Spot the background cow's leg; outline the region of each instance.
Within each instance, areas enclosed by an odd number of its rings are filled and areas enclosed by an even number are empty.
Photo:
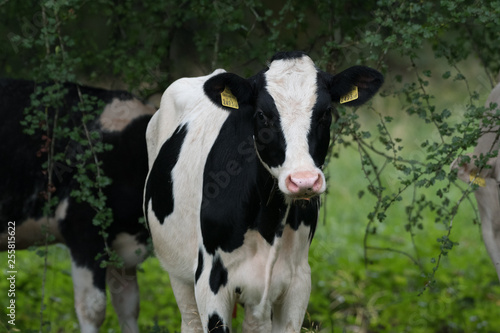
[[[490,257],[494,265],[499,279],[500,279],[500,202],[498,185],[495,180],[486,177],[486,187],[478,188],[475,192],[476,199],[477,201],[481,219],[482,237]]]
[[[202,323],[201,323],[195,298],[194,287],[192,283],[187,283],[180,279],[170,276],[171,285],[173,290],[176,301],[181,313],[182,319],[181,333],[199,333],[203,332]]]
[[[137,281],[136,266],[129,268],[123,268],[119,269],[112,267],[108,267],[106,278],[108,287],[110,291],[112,303],[119,320],[122,333],[134,333],[139,332],[137,320],[139,313],[139,287]]]
[[[310,267],[308,263],[306,263],[298,267],[295,275],[289,287],[283,297],[278,300],[273,306],[272,327],[272,333],[285,332],[289,333],[294,332],[299,333],[301,330],[302,323],[309,299],[311,290],[311,282]]]
[[[96,260],[96,256],[100,253],[103,254],[105,245],[102,238],[99,234],[99,227],[93,225],[92,220],[95,215],[95,211],[89,206],[76,203],[73,199],[70,198],[66,218],[59,223],[61,232],[70,251],[72,259],[72,274],[74,290],[75,306],[80,325],[80,332],[85,333],[97,332],[104,321],[106,308],[106,269],[100,267],[102,260]]]
[[[94,333],[98,332],[100,327],[104,321],[105,317],[106,305],[105,280],[105,269],[97,267],[89,268],[82,266],[78,266],[73,260],[72,265],[72,274],[74,290],[75,308],[80,324],[80,331],[83,333]]]

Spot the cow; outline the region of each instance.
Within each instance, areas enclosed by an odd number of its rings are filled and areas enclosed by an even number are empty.
[[[66,83],[61,88],[67,91],[60,103],[58,118],[69,117],[69,123],[82,129],[82,113],[71,111],[84,96],[92,96],[105,105],[98,119],[87,124],[88,131],[98,132],[103,143],[113,145],[113,149],[98,155],[104,174],[112,179],[112,183],[103,189],[107,204],[111,209],[114,221],[108,229],[107,244],[123,259],[124,267],[120,269],[110,266],[106,268],[99,267],[106,256],[96,260],[97,254],[104,254],[106,245],[99,226],[93,225],[93,218],[96,212],[91,206],[70,194],[80,187],[74,177],[77,172],[75,157],[84,150],[76,141],[60,138],[54,140],[55,152],[64,154],[64,159],[55,163],[52,184],[48,184],[47,172],[42,165],[47,159],[47,136],[43,137],[41,130],[33,135],[26,135],[20,123],[24,118],[23,110],[30,105],[30,97],[37,87],[48,86],[22,80],[0,79],[0,109],[2,120],[0,124],[0,154],[2,162],[0,166],[0,215],[1,219],[0,250],[20,250],[36,244],[40,245],[45,243],[46,238],[53,242],[66,244],[71,254],[75,304],[81,332],[97,332],[104,321],[106,305],[106,280],[111,291],[111,298],[123,332],[138,332],[139,293],[136,276],[136,266],[146,258],[149,233],[145,226],[138,221],[143,216],[142,203],[142,194],[147,173],[147,152],[145,136],[147,124],[156,109],[143,103],[127,92],[105,90]],[[52,215],[45,216],[43,210],[49,193],[59,200]],[[48,115],[55,115],[54,109],[48,109]],[[47,231],[52,235],[49,239],[45,236]]]
[[[467,158],[459,157],[451,164],[451,170],[457,170],[457,177],[470,185],[471,182],[478,185],[474,192],[478,206],[481,222],[482,237],[489,255],[493,263],[500,281],[500,198],[499,194],[500,174],[500,163],[498,157],[500,129],[498,125],[498,115],[494,118],[492,117],[500,111],[500,84],[493,89],[488,98],[485,105],[486,111],[484,119],[488,120],[482,124],[481,133],[473,153],[466,154]]]
[[[330,141],[330,128],[332,120],[332,104],[343,100],[346,106],[362,105],[375,94],[383,82],[382,74],[368,67],[354,66],[334,76],[320,70],[304,52],[278,52],[272,58],[267,68],[247,79],[220,69],[207,76],[179,79],[169,86],[162,96],[159,111],[152,117],[146,132],[149,168],[144,194],[144,208],[156,255],[168,273],[182,319],[181,332],[231,332],[232,309],[237,302],[245,308],[244,332],[299,332],[310,296],[311,282],[308,250],[316,228],[320,203],[319,196],[326,188],[325,177],[322,171]]]

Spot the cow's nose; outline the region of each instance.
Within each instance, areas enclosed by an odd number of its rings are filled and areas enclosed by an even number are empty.
[[[286,186],[292,195],[297,196],[311,196],[322,192],[323,182],[323,177],[317,172],[313,172],[308,171],[304,172],[297,172],[292,174],[287,177],[286,182]]]

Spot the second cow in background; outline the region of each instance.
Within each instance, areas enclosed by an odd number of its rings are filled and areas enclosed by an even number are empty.
[[[498,156],[485,159],[487,154],[498,155],[500,130],[497,122],[500,103],[500,85],[497,85],[490,94],[485,105],[487,111],[486,118],[493,120],[490,125],[483,125],[481,129],[482,133],[472,154],[467,154],[471,161],[465,162],[460,157],[453,162],[451,168],[458,170],[458,177],[466,183],[474,182],[479,186],[474,192],[478,205],[481,221],[482,238],[485,243],[487,250],[496,270],[499,279],[500,281],[500,199],[499,195],[500,173],[500,160]],[[478,167],[482,162],[486,162],[487,167]],[[496,115],[495,121],[490,118]]]
[[[82,333],[97,333],[104,320],[107,301],[106,292],[106,281],[110,289],[112,302],[118,316],[122,332],[138,332],[139,294],[135,267],[147,257],[147,240],[149,235],[144,225],[139,224],[139,218],[143,216],[142,207],[142,192],[147,172],[147,158],[145,134],[147,123],[156,109],[144,104],[127,92],[98,89],[67,83],[60,88],[66,92],[63,98],[57,101],[59,119],[66,117],[72,126],[83,130],[83,114],[75,108],[84,94],[105,104],[97,120],[86,124],[89,130],[98,133],[103,144],[113,144],[113,149],[98,156],[105,174],[113,183],[103,188],[107,206],[112,210],[113,222],[107,230],[107,244],[124,262],[124,269],[101,268],[102,261],[109,258],[105,256],[96,260],[97,254],[104,254],[106,245],[99,226],[92,224],[96,212],[89,204],[75,199],[71,192],[80,188],[74,177],[77,173],[76,167],[68,165],[67,161],[75,159],[76,152],[83,150],[79,143],[66,137],[54,140],[54,151],[66,157],[56,166],[50,185],[44,164],[47,160],[47,131],[41,129],[33,135],[25,135],[20,122],[24,119],[24,109],[30,105],[30,98],[37,86],[34,82],[20,80],[0,79],[0,110],[2,117],[0,124],[0,171],[3,176],[0,180],[0,250],[7,250],[9,245],[14,244],[17,251],[31,246],[44,244],[46,232],[51,234],[52,242],[65,243],[71,252],[75,305]],[[52,197],[58,199],[52,216],[44,216],[43,209],[47,202],[47,191],[53,192]],[[55,108],[42,108],[48,118],[54,116]],[[9,236],[15,226],[15,243],[9,243]]]

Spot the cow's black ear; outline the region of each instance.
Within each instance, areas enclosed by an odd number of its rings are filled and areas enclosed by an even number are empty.
[[[375,69],[363,66],[353,66],[335,75],[326,74],[330,93],[333,102],[340,103],[342,98],[342,103],[347,106],[358,106],[363,104],[371,98],[379,89],[383,83],[384,79],[383,75]],[[356,95],[356,88],[357,90],[357,98]]]
[[[204,92],[212,101],[216,105],[229,110],[234,109],[234,101],[231,96],[232,94],[237,102],[238,107],[253,105],[253,90],[249,81],[233,73],[222,73],[212,77],[204,83]],[[223,99],[221,95],[226,90],[226,102],[223,102]],[[233,106],[227,106],[228,104]]]

